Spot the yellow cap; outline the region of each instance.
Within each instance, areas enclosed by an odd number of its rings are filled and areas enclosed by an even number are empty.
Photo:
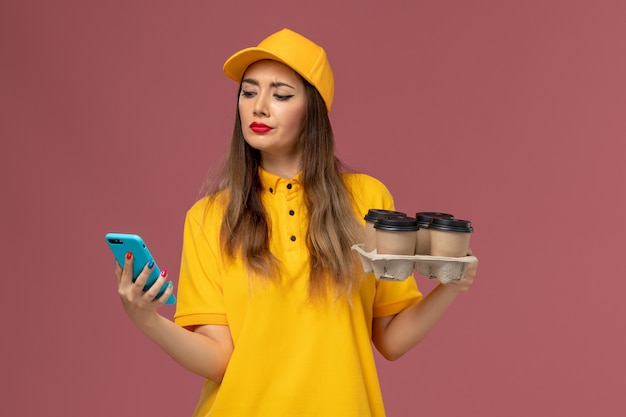
[[[223,70],[226,75],[237,82],[241,82],[245,70],[253,63],[260,60],[267,59],[278,61],[284,63],[299,74],[317,89],[324,101],[329,113],[333,102],[334,90],[334,77],[324,49],[310,40],[299,34],[288,29],[282,29],[261,41],[258,46],[244,49],[234,54],[225,62]]]

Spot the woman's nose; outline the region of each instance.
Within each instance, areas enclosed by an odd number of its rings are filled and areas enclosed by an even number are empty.
[[[254,104],[253,110],[253,114],[256,116],[262,116],[267,117],[269,114],[267,103],[267,99],[262,95],[258,95],[256,100]]]

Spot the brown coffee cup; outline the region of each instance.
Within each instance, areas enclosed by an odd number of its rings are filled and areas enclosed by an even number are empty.
[[[470,237],[473,230],[471,222],[465,220],[455,219],[433,218],[429,226],[430,242],[430,256],[455,257],[463,257],[468,255],[469,249]]]
[[[416,238],[416,231],[418,230],[417,219],[405,216],[380,216],[374,225],[376,236],[376,250],[377,254],[407,255],[411,256],[415,254]]]
[[[366,214],[364,218],[366,222],[365,227],[365,233],[364,252],[371,252],[376,249],[376,231],[374,226],[378,218],[382,216],[397,215],[402,216],[406,216],[406,214],[401,212],[391,210],[377,209],[369,209],[368,213]]]
[[[453,219],[454,217],[452,214],[439,212],[417,212],[416,217],[419,228],[417,232],[417,240],[415,253],[418,255],[430,255],[430,231],[429,229],[431,221],[435,218]]]

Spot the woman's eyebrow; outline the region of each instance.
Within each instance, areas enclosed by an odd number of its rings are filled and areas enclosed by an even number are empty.
[[[296,89],[293,86],[283,82],[272,82],[269,86],[274,88],[278,87],[282,87],[281,86],[290,88],[292,89]],[[256,80],[251,78],[247,78],[242,80],[242,84],[245,83],[251,84],[257,86],[259,86],[259,82]]]

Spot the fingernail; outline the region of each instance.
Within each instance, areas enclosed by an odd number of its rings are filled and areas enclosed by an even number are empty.
[[[126,259],[130,260],[132,256],[132,252],[130,251],[129,250],[126,254]]]
[[[173,286],[173,285],[172,281],[169,281],[167,286],[168,288],[172,288]]]
[[[164,277],[167,275],[167,270],[165,269],[163,269],[161,273],[161,276]]]
[[[147,266],[150,269],[152,269],[154,265],[154,261],[151,260],[151,262],[150,260]]]

